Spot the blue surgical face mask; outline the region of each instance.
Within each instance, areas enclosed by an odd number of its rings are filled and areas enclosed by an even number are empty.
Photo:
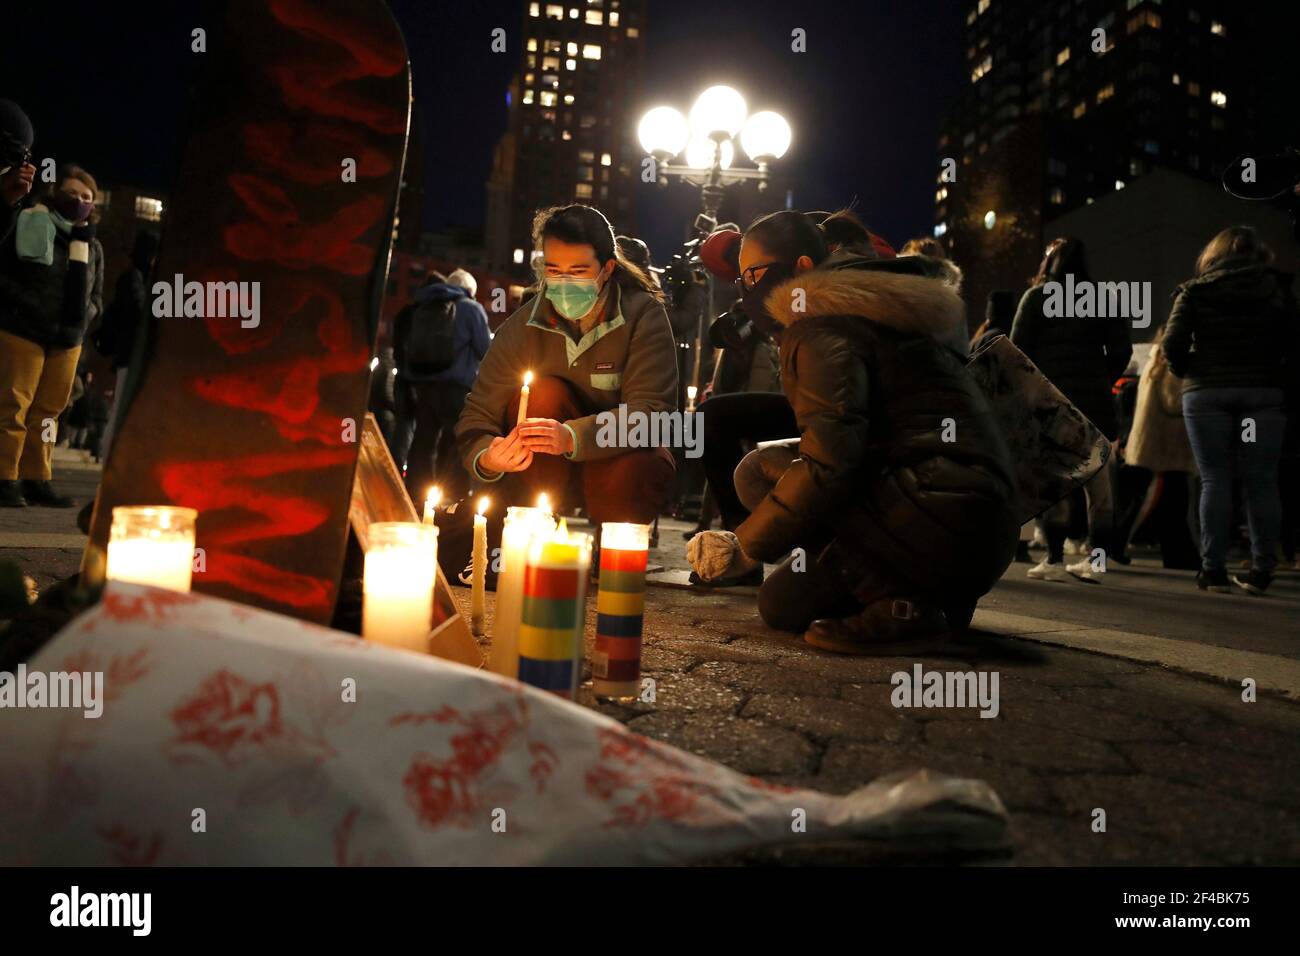
[[[571,276],[547,277],[545,295],[560,315],[572,320],[580,318],[590,312],[599,295],[600,289],[594,279]]]

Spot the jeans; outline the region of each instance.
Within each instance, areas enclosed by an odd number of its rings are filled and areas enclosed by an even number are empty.
[[[1284,394],[1281,388],[1253,387],[1222,387],[1193,390],[1183,395],[1184,418],[1202,481],[1200,508],[1202,567],[1207,572],[1225,569],[1233,513],[1232,482],[1235,465],[1244,490],[1251,543],[1253,569],[1269,574],[1276,567],[1281,525],[1281,503],[1278,484],[1279,466],[1285,428]]]
[[[710,398],[699,406],[703,419],[704,468],[725,529],[734,530],[750,514],[735,490],[733,476],[746,451],[743,443],[775,440],[798,436],[798,429],[793,410],[783,393],[747,392],[724,394]]]

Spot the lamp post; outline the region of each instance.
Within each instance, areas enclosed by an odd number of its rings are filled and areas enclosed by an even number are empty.
[[[714,229],[726,187],[743,181],[756,181],[761,192],[767,187],[770,162],[781,158],[791,145],[791,130],[786,120],[773,110],[750,114],[744,97],[733,88],[719,85],[703,90],[689,111],[689,119],[671,106],[658,106],[645,113],[638,126],[638,138],[644,150],[656,160],[656,181],[665,188],[673,177],[699,188],[702,211],[693,224],[699,240]],[[698,393],[700,386],[701,359],[708,305],[712,297],[712,278],[707,276],[708,294],[698,322],[692,380]],[[739,148],[754,162],[754,167],[733,167]]]

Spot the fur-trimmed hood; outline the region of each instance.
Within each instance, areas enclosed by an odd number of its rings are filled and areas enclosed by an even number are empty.
[[[970,350],[964,304],[958,293],[962,273],[949,261],[917,256],[888,260],[842,261],[830,260],[822,266],[795,276],[776,286],[764,302],[774,321],[787,328],[802,320],[815,317],[854,315],[904,333],[927,336],[964,357]],[[796,291],[802,289],[802,311],[795,311]]]

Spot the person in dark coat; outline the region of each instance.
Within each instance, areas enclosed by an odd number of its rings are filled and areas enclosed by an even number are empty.
[[[1269,587],[1276,564],[1282,518],[1278,475],[1286,428],[1286,386],[1295,379],[1300,326],[1291,276],[1270,267],[1274,254],[1251,227],[1237,226],[1221,231],[1204,249],[1197,260],[1196,277],[1178,287],[1163,341],[1171,372],[1181,379],[1184,420],[1202,482],[1200,509],[1202,565],[1197,584],[1202,590],[1227,591],[1231,589],[1225,567],[1233,512],[1232,481],[1234,464],[1238,465],[1245,496],[1252,550],[1251,571],[1232,580],[1246,592],[1259,595]]]
[[[13,101],[0,98],[0,243],[7,239],[15,224],[21,203],[31,191],[36,170],[31,161],[31,148],[34,137],[33,127],[25,112]]]
[[[1065,283],[1070,275],[1076,287],[1091,281],[1081,240],[1056,238],[1049,245],[1032,284],[1021,299],[1011,328],[1011,339],[1088,419],[1114,444],[1118,436],[1119,422],[1112,386],[1128,366],[1132,353],[1126,318],[1120,316],[1098,317],[1046,316],[1047,283]],[[1085,487],[1090,548],[1113,554],[1122,550],[1113,539],[1115,522],[1113,491],[1117,456],[1113,452],[1109,463]],[[1066,581],[1076,578],[1100,584],[1090,556],[1066,567],[1063,558],[1068,526],[1052,520],[1043,522],[1049,553],[1042,563],[1028,570],[1032,579]],[[1077,495],[1073,504],[1077,513],[1080,503]]]
[[[106,457],[111,446],[117,409],[125,390],[128,369],[133,355],[137,336],[150,320],[151,306],[149,283],[160,245],[159,233],[149,229],[141,229],[136,233],[131,250],[131,267],[119,276],[113,299],[93,340],[98,352],[111,360],[115,375],[112,404],[107,409],[107,416],[100,442],[100,455]]]
[[[816,647],[847,653],[864,653],[965,627],[977,603],[1013,560],[1019,528],[1010,451],[989,404],[965,367],[968,343],[964,309],[946,263],[924,256],[872,259],[850,249],[829,255],[822,230],[797,211],[781,211],[758,220],[745,235],[740,262],[745,312],[780,338],[782,384],[799,428],[798,446],[755,451],[737,468],[737,491],[750,498],[751,514],[735,531],[736,551],[725,574],[762,562],[783,562],[761,586],[758,609],[769,626],[800,632]],[[716,551],[727,532],[705,532],[690,543],[696,555]]]
[[[56,420],[68,403],[86,330],[101,314],[104,255],[94,227],[96,182],[84,169],[68,165],[60,168],[57,182],[41,201],[22,211],[9,238],[0,245],[0,507],[24,507],[29,504],[52,507],[72,507],[73,501],[52,487],[52,439],[46,434],[50,423]]]
[[[491,342],[485,309],[474,298],[477,282],[466,270],[457,270],[447,277],[431,272],[429,281],[414,294],[412,307],[403,310],[394,320],[394,357],[398,371],[398,387],[405,391],[400,403],[413,437],[409,449],[406,483],[413,500],[422,501],[436,475],[445,499],[454,500],[469,494],[469,475],[459,464],[456,452],[455,427]],[[445,370],[424,376],[411,370],[405,356],[413,322],[419,320],[418,306],[424,303],[452,302],[454,310],[454,362]]]

